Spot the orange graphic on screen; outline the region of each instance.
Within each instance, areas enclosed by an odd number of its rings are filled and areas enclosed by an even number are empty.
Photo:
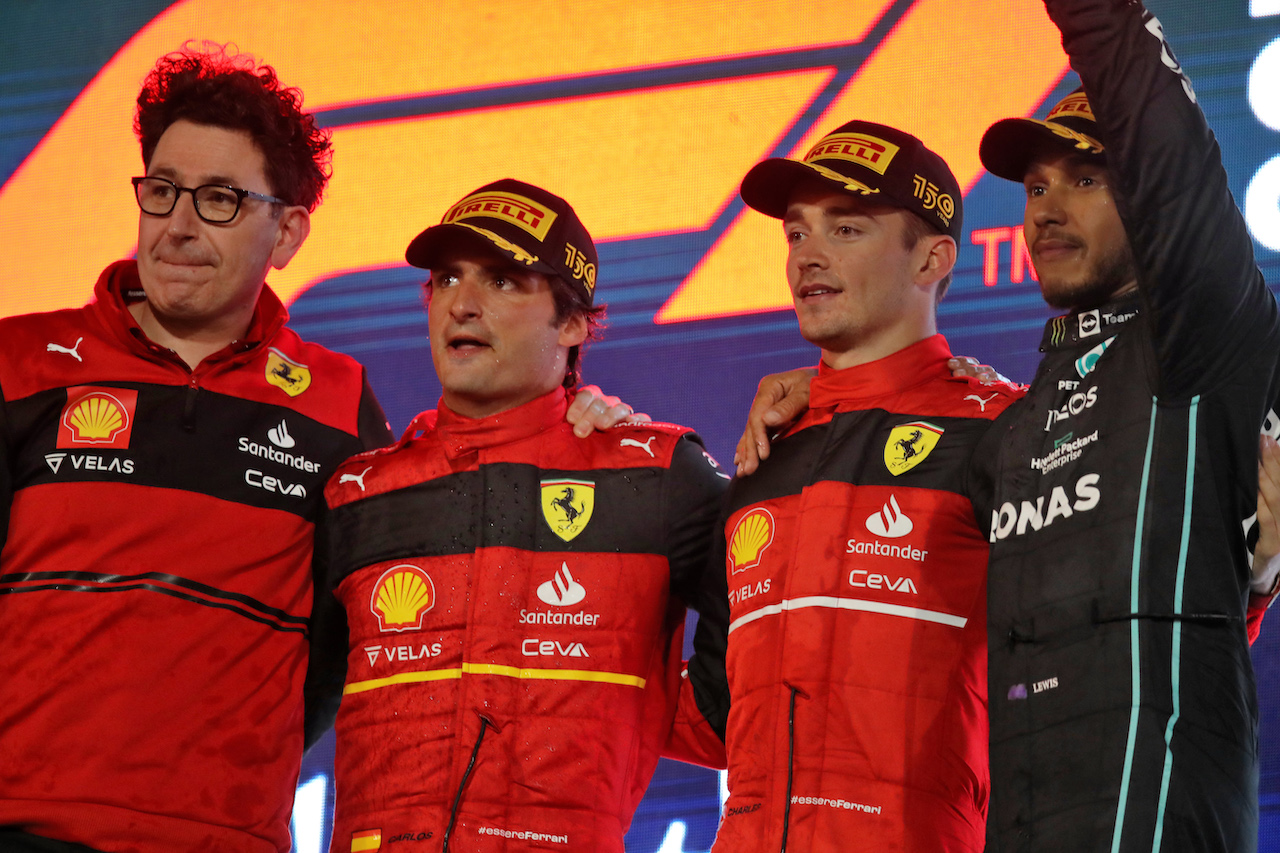
[[[137,216],[127,179],[143,170],[131,125],[136,87],[157,58],[194,36],[233,44],[275,66],[281,78],[305,91],[309,110],[326,111],[493,90],[483,105],[334,126],[334,174],[307,243],[286,269],[272,272],[268,281],[286,304],[320,281],[357,271],[401,266],[406,243],[466,191],[500,177],[518,177],[569,198],[598,242],[707,231],[735,199],[740,177],[796,129],[803,135],[790,156],[801,156],[829,127],[855,115],[912,129],[948,158],[966,190],[976,179],[978,134],[995,117],[1031,114],[1067,69],[1056,35],[1038,0],[917,0],[820,117],[806,113],[834,77],[835,69],[818,60],[773,73],[717,76],[714,62],[862,44],[892,4],[889,0],[843,4],[742,2],[729,17],[711,0],[674,5],[656,0],[604,5],[578,0],[557,4],[555,15],[531,16],[518,0],[476,4],[447,0],[433,5],[431,28],[404,25],[422,14],[411,0],[369,4],[337,0],[319,17],[307,0],[260,4],[215,0],[187,0],[172,5],[134,36],[99,73],[0,190],[0,236],[8,237],[0,263],[0,316],[79,305],[88,300],[100,269],[135,250]],[[660,311],[657,322],[676,322],[791,307],[782,276],[780,229],[739,216]],[[644,72],[705,67],[705,79],[644,88]],[[581,80],[584,94],[530,101],[527,86]],[[438,33],[448,33],[451,54],[486,57],[484,62],[440,62]],[[594,91],[587,84],[603,75],[626,75],[615,91]],[[943,77],[965,82],[963,104],[940,85]],[[279,27],[279,20],[308,20],[308,27]]]

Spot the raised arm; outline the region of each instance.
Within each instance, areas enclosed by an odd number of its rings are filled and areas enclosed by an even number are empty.
[[[1230,194],[1219,147],[1196,101],[1192,86],[1165,40],[1160,22],[1136,0],[1045,0],[1046,9],[1063,34],[1063,45],[1083,83],[1102,138],[1116,203],[1135,257],[1139,282],[1154,333],[1161,395],[1191,396],[1213,383],[1230,381],[1235,371],[1251,369],[1259,346],[1277,328],[1277,309],[1256,266],[1246,225]]]

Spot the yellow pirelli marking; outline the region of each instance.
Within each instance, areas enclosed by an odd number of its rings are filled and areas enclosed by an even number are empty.
[[[442,219],[442,224],[456,223],[460,220],[475,217],[495,218],[507,221],[534,236],[540,241],[544,240],[558,215],[551,209],[519,194],[491,190],[468,196],[449,210]]]
[[[866,134],[849,134],[832,134],[819,141],[803,159],[807,163],[821,159],[838,159],[858,163],[882,175],[901,148],[886,140]]]
[[[646,678],[619,673],[580,670],[523,668],[493,664],[476,664],[464,662],[461,668],[406,672],[387,677],[349,683],[344,687],[343,694],[347,695],[369,691],[397,684],[416,683],[461,678],[462,674],[489,675],[523,679],[554,680],[607,683],[645,688]]]

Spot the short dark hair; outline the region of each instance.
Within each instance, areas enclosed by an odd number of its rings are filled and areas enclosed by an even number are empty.
[[[180,120],[247,133],[264,156],[266,175],[272,194],[313,211],[318,204],[331,172],[331,132],[318,128],[312,115],[302,110],[303,94],[299,89],[283,87],[272,67],[257,62],[252,56],[237,53],[233,47],[204,42],[198,49],[189,42],[179,50],[162,57],[148,75],[138,96],[133,129],[140,139],[144,164],[149,164],[159,140],[170,125]]]
[[[571,286],[558,276],[548,276],[554,301],[555,311],[554,323],[558,326],[577,314],[583,314],[587,324],[587,335],[582,344],[571,347],[568,353],[565,376],[562,384],[569,391],[576,391],[581,379],[580,350],[589,343],[600,338],[605,327],[606,304],[592,305],[588,303],[579,288]]]
[[[911,250],[922,239],[928,236],[945,236],[943,232],[921,217],[910,211],[904,211],[907,215],[907,221],[903,233],[904,248]],[[935,295],[935,304],[940,303],[948,289],[954,275],[950,270],[938,283]]]

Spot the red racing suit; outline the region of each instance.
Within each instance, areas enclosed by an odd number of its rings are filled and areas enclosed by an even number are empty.
[[[288,851],[289,819],[304,742],[304,687],[313,596],[313,542],[324,482],[341,459],[390,439],[382,414],[354,360],[302,341],[285,326],[287,311],[265,287],[246,337],[190,369],[173,353],[148,341],[125,306],[142,297],[134,261],[109,266],[84,308],[0,320],[0,454],[14,491],[0,512],[10,518],[0,562],[0,825],[108,851]],[[316,733],[324,727],[319,693],[308,696],[306,711]]]
[[[937,335],[872,363],[835,372],[823,366],[811,385],[811,409],[752,476],[735,481],[728,495],[725,560],[731,613],[726,664],[731,698],[727,734],[730,793],[714,852],[849,850],[981,853],[988,797],[986,669],[986,537],[968,493],[967,473],[971,452],[994,418],[1020,395],[1008,385],[988,386],[949,375],[947,342]]]
[[[727,478],[688,429],[664,424],[619,427],[578,440],[565,420],[567,396],[560,389],[514,409],[475,421],[441,408],[418,416],[399,444],[349,460],[329,483],[332,585],[347,614],[350,634],[347,680],[337,723],[337,793],[332,850],[467,851],[544,850],[622,852],[624,835],[653,772],[672,724],[680,679],[685,603],[697,607],[704,590],[716,517]]]

